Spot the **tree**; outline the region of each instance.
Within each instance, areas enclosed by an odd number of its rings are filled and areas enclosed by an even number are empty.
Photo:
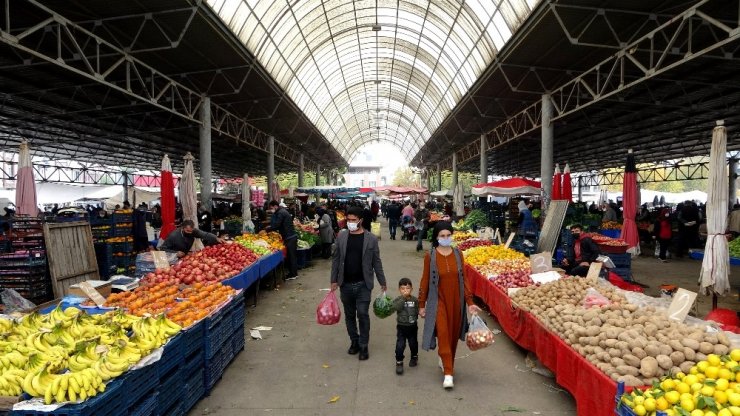
[[[395,186],[404,186],[402,187],[417,186],[418,182],[417,174],[409,167],[401,167],[394,172],[393,179],[391,183]]]

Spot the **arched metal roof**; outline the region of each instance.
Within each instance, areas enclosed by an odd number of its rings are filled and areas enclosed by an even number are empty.
[[[357,149],[371,140],[386,140],[401,148],[407,158],[416,155],[437,128],[493,60],[497,52],[519,27],[539,0],[468,0],[464,1],[380,0],[207,0],[208,4],[274,78],[345,160],[350,160]]]

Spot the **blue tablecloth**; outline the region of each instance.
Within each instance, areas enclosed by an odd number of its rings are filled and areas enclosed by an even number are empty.
[[[266,276],[273,270],[282,262],[283,258],[282,252],[278,251],[270,255],[262,257],[259,262],[260,268],[260,279]]]
[[[222,283],[231,287],[235,289],[247,289],[254,283],[260,279],[260,263],[261,262],[257,261],[245,269],[240,273],[229,279],[222,281]]]
[[[621,230],[615,229],[602,229],[598,231],[601,234],[611,238],[620,238],[621,232]]]

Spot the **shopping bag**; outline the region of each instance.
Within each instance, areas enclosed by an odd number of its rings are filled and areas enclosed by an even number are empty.
[[[379,239],[381,239],[381,224],[378,222],[372,222],[371,225],[371,233],[377,237]]]
[[[394,311],[392,303],[392,299],[383,292],[379,297],[375,299],[373,305],[373,309],[374,313],[377,317],[382,319],[392,315]]]
[[[469,325],[469,329],[466,335],[466,344],[471,351],[476,351],[493,344],[493,333],[486,325],[485,321],[476,314],[473,314]]]
[[[333,325],[339,323],[341,317],[341,313],[337,299],[334,291],[330,291],[318,306],[316,318],[318,324],[325,325]]]

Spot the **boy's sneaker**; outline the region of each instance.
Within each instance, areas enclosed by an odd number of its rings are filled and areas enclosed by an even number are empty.
[[[396,364],[396,374],[398,375],[402,375],[404,371],[403,365],[403,361],[397,361]]]
[[[409,367],[416,367],[418,362],[418,357],[414,356],[413,356],[410,358]]]

